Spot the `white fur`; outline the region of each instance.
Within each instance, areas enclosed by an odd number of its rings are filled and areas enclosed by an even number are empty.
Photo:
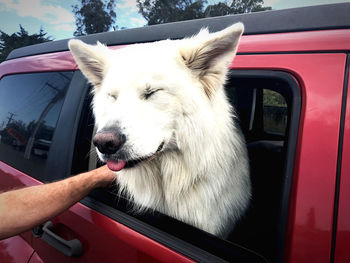
[[[98,131],[107,126],[117,125],[128,138],[123,148],[129,150],[131,160],[154,155],[134,167],[121,170],[117,174],[118,182],[140,209],[149,208],[157,210],[216,235],[226,234],[248,207],[251,191],[247,153],[244,140],[234,121],[234,112],[227,99],[223,87],[226,79],[227,69],[236,52],[239,40],[243,30],[243,25],[239,23],[219,32],[210,34],[207,30],[202,30],[198,35],[188,39],[178,40],[167,40],[151,43],[133,45],[113,51],[102,45],[91,46],[77,40],[70,40],[69,46],[78,65],[94,86],[93,108]],[[161,89],[147,99],[142,96],[146,88]],[[157,149],[163,141],[165,146],[156,154]],[[105,161],[103,154],[99,153],[99,157]]]

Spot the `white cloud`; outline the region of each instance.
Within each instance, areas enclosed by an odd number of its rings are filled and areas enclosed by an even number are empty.
[[[74,26],[71,24],[59,24],[61,25],[56,25],[55,27],[55,31],[56,30],[62,31],[60,30],[71,32],[75,30]]]
[[[18,15],[22,17],[33,17],[41,20],[50,24],[58,25],[61,24],[66,24],[73,23],[75,20],[73,14],[69,11],[58,5],[46,4],[42,3],[45,1],[37,0],[0,0],[0,11],[14,11]]]
[[[148,22],[142,17],[138,18],[136,17],[131,17],[130,19],[134,27],[139,27],[143,26]]]
[[[122,1],[117,3],[116,6],[117,10],[116,10],[118,14],[118,9],[123,9],[127,8],[131,10],[130,11],[134,12],[138,12],[137,4],[136,0],[124,0]]]
[[[281,1],[282,0],[264,0],[264,6],[272,6],[272,5],[277,3]]]
[[[117,15],[116,24],[120,27],[132,28],[144,26],[147,22],[142,16],[142,15],[138,13],[137,3],[136,0],[121,0],[116,4],[116,8],[115,10]]]

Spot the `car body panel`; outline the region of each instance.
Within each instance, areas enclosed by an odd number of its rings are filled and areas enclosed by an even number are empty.
[[[350,244],[350,180],[350,98],[349,94],[350,86],[350,76],[348,76],[347,89],[348,94],[347,98],[345,120],[344,130],[343,145],[342,155],[341,172],[339,194],[339,203],[338,216],[336,236],[335,245],[335,253],[334,262],[339,263],[346,262],[350,262],[349,244]]]
[[[309,52],[338,51],[350,50],[350,29],[341,29],[339,30],[324,30],[308,32],[295,32],[275,34],[254,35],[244,36],[243,37],[238,50],[238,53],[265,53],[288,52]]]
[[[63,237],[70,238],[77,238],[82,242],[83,248],[83,255],[76,258],[68,258],[50,246],[40,238],[34,238],[32,246],[41,258],[46,262],[128,262],[193,262],[193,261],[140,234],[113,220],[79,203],[70,209],[57,217],[53,221],[56,233]]]
[[[44,262],[39,256],[36,252],[34,252],[28,263],[44,263]]]
[[[0,73],[1,79],[5,75],[16,73],[23,73],[51,71],[59,71],[72,70],[77,69],[77,67],[72,56],[69,51],[64,51],[66,52],[61,52],[39,55],[32,56],[20,58],[12,60],[6,61],[0,64]]]
[[[0,241],[0,262],[13,263],[27,263],[30,259],[34,251],[30,244],[29,244],[23,239],[19,236],[15,236],[7,239],[1,240]]]
[[[28,242],[35,250],[44,262],[94,262],[98,261],[107,262],[124,262],[128,261],[135,262],[193,262],[193,261],[178,253],[152,240],[101,214],[79,203],[57,217],[53,220],[56,232],[69,240],[73,238],[78,238],[82,242],[84,251],[83,256],[76,258],[68,258],[50,246],[40,238],[34,238],[27,232],[25,236],[27,242],[19,236],[2,241],[3,247],[0,251],[4,259],[11,257],[6,255],[6,251],[11,254],[25,255],[29,253],[26,246],[23,250],[19,244]],[[1,185],[1,190],[7,190],[20,187],[37,185],[42,183],[0,161],[0,177],[5,178],[6,185]],[[34,252],[32,248],[30,255]],[[16,252],[12,253],[14,249]]]
[[[339,51],[350,50],[350,29],[343,29],[341,30],[324,30],[309,32],[300,32],[258,35],[253,35],[243,36],[238,49],[238,53],[265,53],[288,52],[310,52]],[[70,52],[68,51],[64,51],[62,52],[52,53],[19,58],[2,62],[0,68],[0,77],[14,72],[18,73],[42,71],[73,70],[78,68]],[[122,46],[114,46],[113,49],[124,47]]]
[[[295,159],[293,184],[291,193],[289,218],[287,234],[286,257],[286,262],[329,262],[331,249],[334,197],[337,163],[337,159],[341,106],[346,54],[328,53],[330,54],[289,54],[267,55],[250,55],[238,56],[231,67],[239,69],[258,68],[287,71],[291,73],[299,82],[302,96],[302,107],[299,128],[298,144]]]

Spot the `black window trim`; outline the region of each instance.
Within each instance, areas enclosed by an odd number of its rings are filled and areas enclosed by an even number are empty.
[[[75,71],[65,97],[64,101],[57,124],[55,132],[52,139],[52,143],[47,161],[45,173],[48,182],[62,179],[71,175],[71,168],[75,144],[76,136],[78,129],[80,114],[83,106],[83,102],[82,98],[84,98],[86,94],[86,86],[87,80],[80,71]]]
[[[287,128],[287,140],[288,144],[286,149],[286,161],[284,170],[284,182],[280,207],[280,212],[281,210],[279,221],[278,234],[279,240],[277,240],[277,253],[276,258],[277,262],[283,262],[285,246],[285,241],[287,237],[287,228],[290,197],[292,184],[294,163],[298,137],[299,125],[301,110],[301,93],[300,86],[296,79],[290,73],[276,70],[233,70],[230,76],[237,77],[241,77],[278,79],[286,82],[288,85],[292,94],[292,101],[291,105],[289,126]]]
[[[343,91],[342,97],[341,112],[340,124],[339,129],[339,140],[337,156],[337,163],[336,180],[334,198],[333,220],[331,245],[330,262],[334,262],[336,245],[336,240],[337,234],[339,205],[340,191],[340,184],[342,172],[343,152],[343,146],[345,126],[346,116],[346,112],[348,93],[349,81],[350,59],[350,54],[348,51],[346,54],[346,60],[344,76]]]

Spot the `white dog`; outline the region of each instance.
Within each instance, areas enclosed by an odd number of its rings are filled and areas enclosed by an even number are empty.
[[[121,189],[127,193],[139,209],[148,208],[157,210],[216,235],[225,235],[243,214],[249,203],[251,192],[247,154],[244,140],[239,129],[234,122],[234,112],[228,101],[223,88],[230,63],[234,58],[244,25],[237,23],[219,32],[210,33],[205,29],[192,38],[131,45],[117,50],[112,50],[98,43],[95,47],[78,40],[70,40],[69,47],[80,69],[94,86],[93,110],[95,115],[97,133],[93,140],[100,159],[105,162],[111,170],[117,171],[117,179]]]

